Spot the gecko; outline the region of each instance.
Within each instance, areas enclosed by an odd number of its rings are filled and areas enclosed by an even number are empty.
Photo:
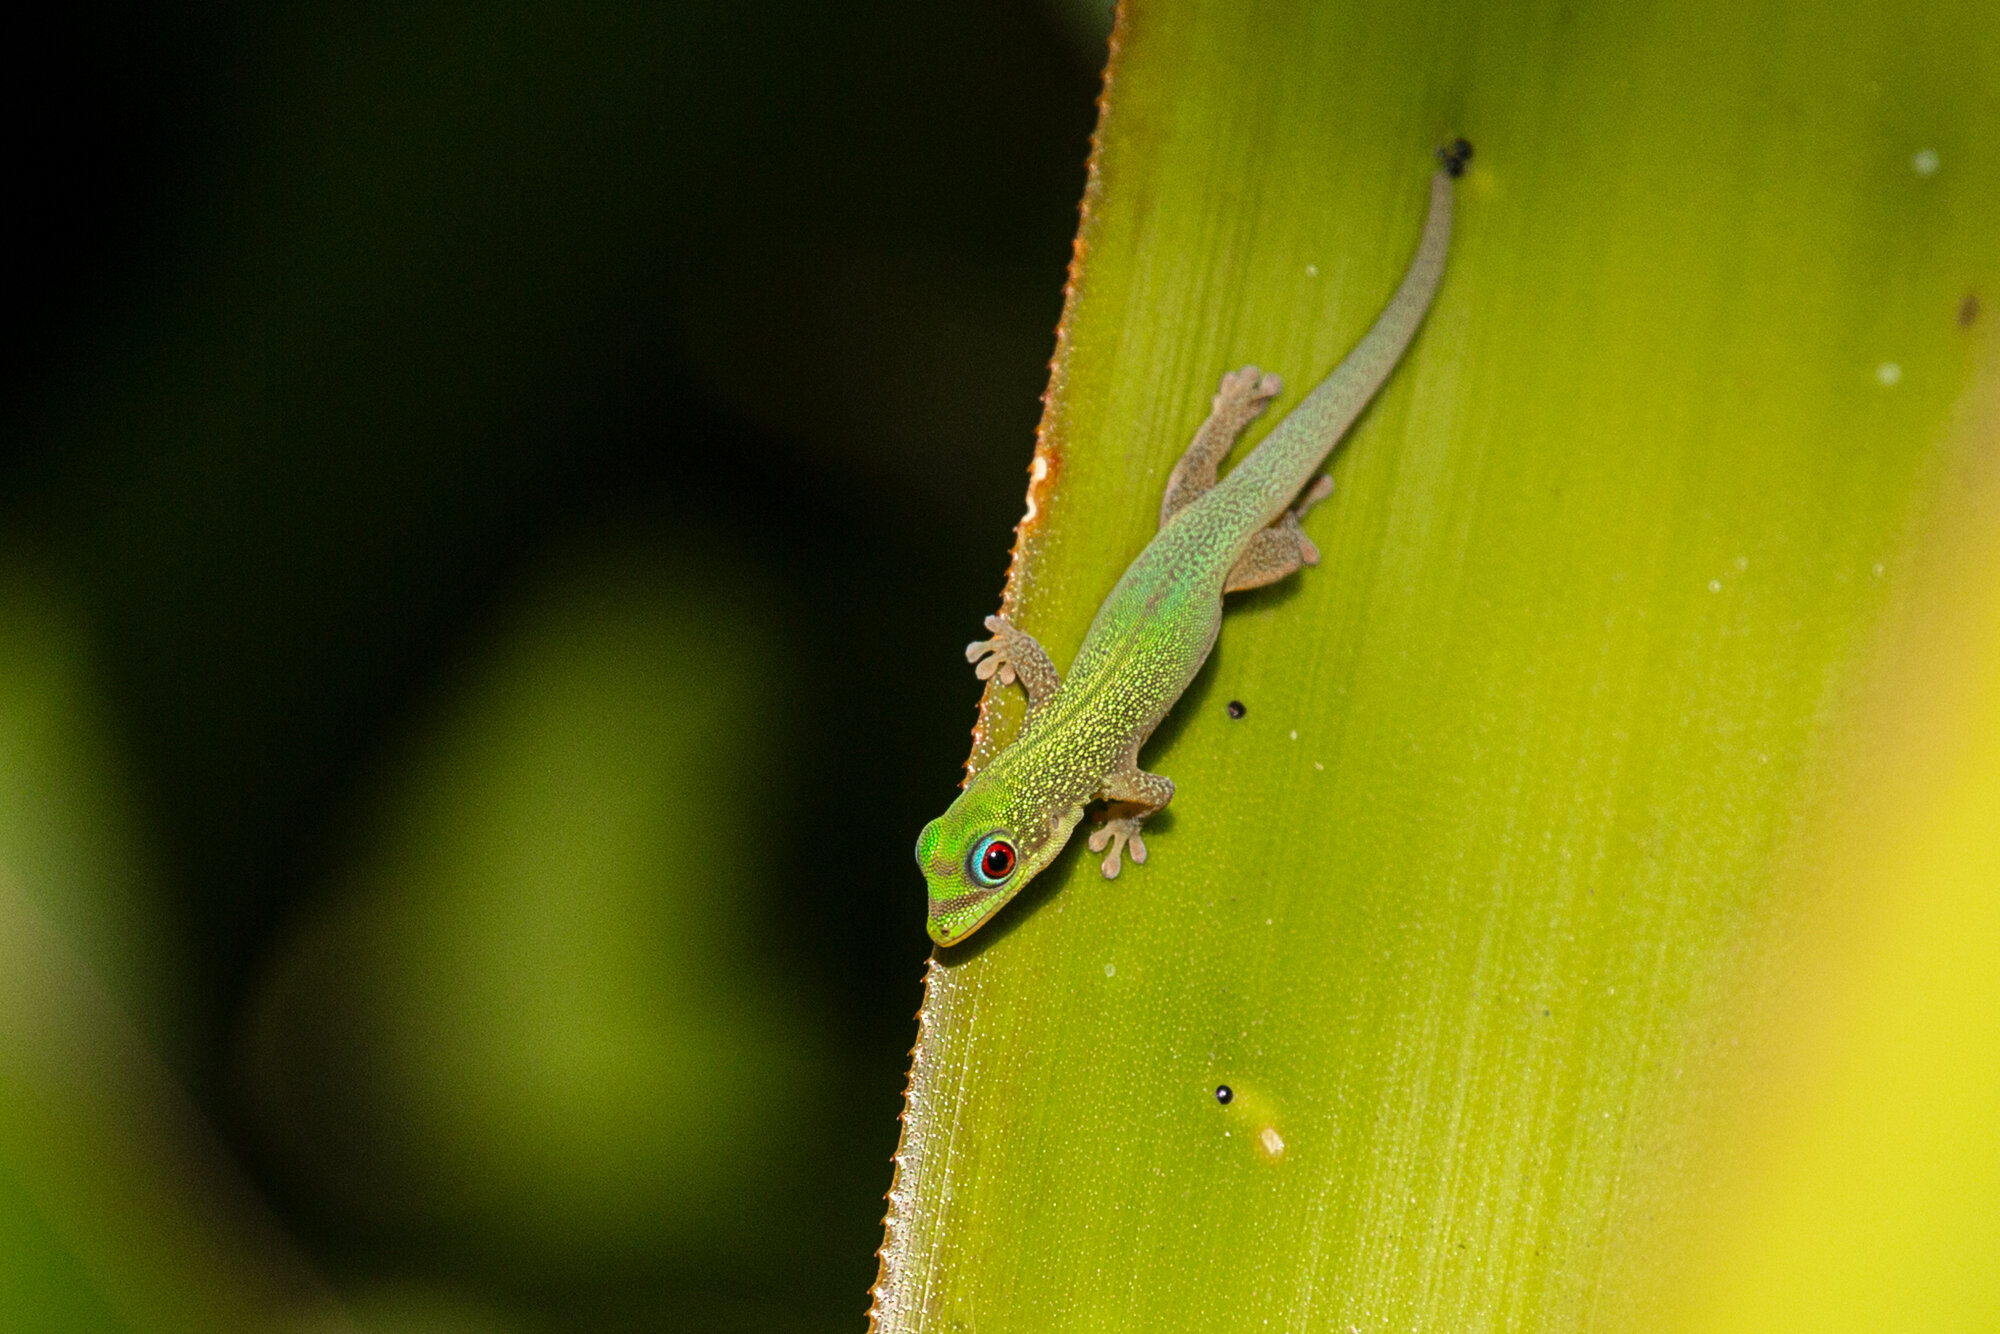
[[[1001,615],[985,619],[990,636],[965,650],[980,679],[1022,686],[1028,707],[1017,738],[969,776],[950,808],[921,831],[915,852],[928,889],[928,933],[939,946],[961,943],[1053,861],[1093,801],[1106,803],[1107,817],[1088,839],[1105,879],[1118,877],[1124,852],[1138,865],[1148,858],[1141,826],[1173,799],[1174,782],[1138,766],[1141,749],[1205,663],[1219,634],[1224,594],[1269,585],[1320,559],[1300,520],[1333,490],[1321,464],[1403,357],[1445,273],[1452,222],[1454,185],[1472,152],[1461,138],[1437,152],[1441,167],[1431,179],[1428,211],[1415,255],[1389,302],[1357,345],[1240,463],[1218,480],[1219,466],[1281,388],[1280,378],[1250,365],[1223,375],[1206,419],[1166,481],[1158,530],[1102,602],[1065,677],[1036,639]]]

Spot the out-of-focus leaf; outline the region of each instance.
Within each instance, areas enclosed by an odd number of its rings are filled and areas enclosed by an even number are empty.
[[[94,683],[81,624],[30,564],[0,570],[0,1329],[187,1332],[271,1330],[312,1311],[329,1331],[349,1329],[178,1088],[156,1050],[176,1043],[181,1010],[169,963],[174,936],[142,850],[114,748],[93,709]]]
[[[173,1053],[183,1038],[177,1027],[185,1018],[179,980],[172,973],[187,942],[169,913],[136,817],[111,731],[99,713],[99,679],[90,659],[86,626],[45,570],[30,559],[0,560],[0,868],[118,998],[124,1010],[145,1022],[150,1040]]]
[[[249,1077],[267,1126],[310,1189],[338,1215],[454,1253],[503,1259],[510,1276],[718,1267],[735,1283],[763,1241],[808,1227],[814,1214],[783,1203],[811,1161],[815,1119],[824,1113],[823,1039],[782,974],[758,964],[754,888],[769,871],[765,756],[783,710],[757,597],[725,598],[700,574],[650,553],[592,562],[541,582],[512,614],[487,656],[454,691],[391,785],[352,876],[300,928],[261,988],[247,1043]]]

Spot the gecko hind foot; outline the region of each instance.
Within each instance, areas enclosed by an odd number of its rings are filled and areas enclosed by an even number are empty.
[[[1263,372],[1253,364],[1227,373],[1222,377],[1211,403],[1212,413],[1217,416],[1240,419],[1245,423],[1261,414],[1264,405],[1282,391],[1282,380],[1277,374]]]
[[[1321,473],[1302,496],[1291,512],[1302,520],[1311,510],[1330,496],[1334,489],[1334,481],[1330,474]]]
[[[1101,864],[1102,873],[1106,879],[1116,879],[1121,872],[1121,852],[1129,846],[1132,862],[1143,865],[1148,857],[1141,832],[1142,820],[1131,817],[1119,817],[1108,820],[1093,832],[1089,840],[1089,847],[1092,852],[1104,851],[1109,844],[1109,851]]]
[[[1292,531],[1297,547],[1301,564],[1305,566],[1317,566],[1321,559],[1321,552],[1299,526],[1299,522],[1316,506],[1328,498],[1334,489],[1333,477],[1321,473],[1282,522],[1283,526]]]
[[[1016,668],[1008,652],[1008,632],[1012,627],[1005,618],[996,615],[985,617],[984,626],[995,634],[993,638],[969,643],[964,654],[968,662],[974,664],[976,677],[983,681],[997,676],[1002,685],[1011,685],[1016,679]]]

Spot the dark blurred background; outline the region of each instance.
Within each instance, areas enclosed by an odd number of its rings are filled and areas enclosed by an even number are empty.
[[[392,1329],[859,1328],[927,947],[910,844],[954,790],[978,691],[958,652],[995,605],[1020,504],[1083,179],[1108,17],[1094,0],[776,0],[760,5],[488,3],[136,6],[89,1],[6,18],[9,284],[0,319],[0,873],[129,1020],[297,1246],[365,1325]],[[34,1183],[37,1141],[0,1135],[0,1169]]]

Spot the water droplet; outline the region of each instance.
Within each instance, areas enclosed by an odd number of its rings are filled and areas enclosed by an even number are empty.
[[[1900,382],[1903,372],[1899,364],[1894,362],[1883,362],[1876,368],[1875,377],[1879,383],[1885,387],[1894,386]]]
[[[1911,168],[1918,177],[1927,178],[1935,174],[1940,166],[1940,157],[1935,149],[1925,148],[1916,152],[1911,159]]]

